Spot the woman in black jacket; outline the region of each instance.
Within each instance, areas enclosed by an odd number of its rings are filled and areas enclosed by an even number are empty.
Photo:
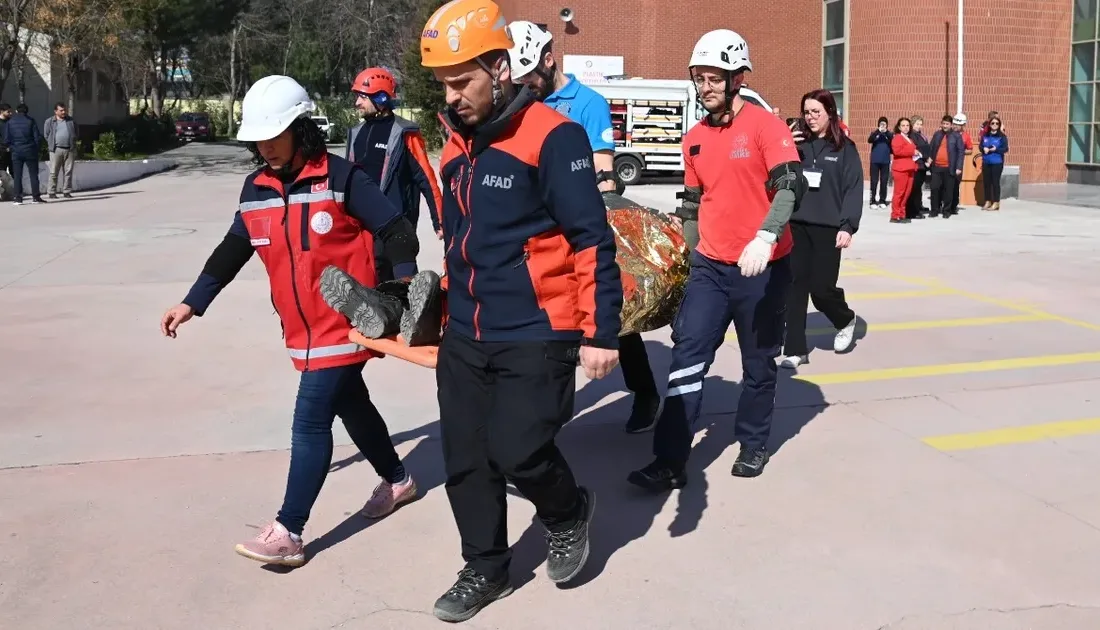
[[[807,361],[806,319],[808,302],[811,298],[814,306],[827,317],[837,330],[834,340],[834,351],[847,352],[854,340],[856,316],[846,302],[843,289],[837,288],[842,250],[850,246],[853,236],[858,229],[862,211],[864,188],[862,162],[854,143],[841,131],[835,100],[830,91],[819,89],[806,94],[802,100],[803,119],[791,130],[799,147],[802,164],[809,188],[789,223],[794,242],[791,260],[793,277],[786,308],[786,342],[780,366],[793,369]]]
[[[924,219],[927,213],[927,209],[923,207],[923,188],[927,178],[927,168],[923,160],[918,163],[918,167],[914,177],[912,191],[907,201],[906,212],[906,219]],[[921,155],[926,157],[930,156],[930,145],[928,139],[923,133],[923,118],[915,115],[911,120],[912,125],[909,137],[915,144]]]

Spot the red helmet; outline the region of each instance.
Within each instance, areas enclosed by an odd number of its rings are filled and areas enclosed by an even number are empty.
[[[382,68],[375,67],[362,70],[354,79],[350,91],[363,93],[372,96],[384,94],[390,99],[396,99],[396,81],[390,72]]]

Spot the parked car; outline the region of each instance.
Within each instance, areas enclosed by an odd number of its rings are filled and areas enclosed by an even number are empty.
[[[190,141],[196,139],[201,140],[211,141],[215,139],[215,132],[214,127],[211,123],[208,115],[204,113],[182,113],[175,122],[176,136],[178,140]]]
[[[326,116],[312,116],[311,118],[325,134],[326,140],[331,140],[332,125]]]

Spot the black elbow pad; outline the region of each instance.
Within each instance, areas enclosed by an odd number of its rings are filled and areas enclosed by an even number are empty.
[[[698,220],[698,212],[701,201],[701,189],[693,187],[686,187],[683,191],[676,194],[676,198],[682,201],[681,205],[672,213],[683,220]]]
[[[381,240],[386,258],[394,265],[404,263],[415,262],[419,249],[419,242],[412,225],[406,217],[402,216],[396,220],[391,222],[374,237]]]
[[[808,182],[804,176],[801,164],[797,162],[787,162],[777,166],[770,171],[769,175],[768,188],[773,191],[786,190],[792,191],[795,196],[796,204],[800,203],[808,188]]]

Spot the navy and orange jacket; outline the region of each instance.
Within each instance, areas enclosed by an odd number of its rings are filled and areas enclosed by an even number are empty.
[[[402,210],[415,228],[419,214],[419,199],[422,194],[428,204],[432,225],[435,232],[440,229],[439,214],[442,203],[442,195],[418,125],[414,122],[395,116],[387,142],[386,159],[378,185],[393,205]],[[353,148],[357,135],[365,124],[361,123],[349,130],[346,148],[346,158],[353,162],[357,161]]]
[[[267,269],[273,305],[281,321],[286,346],[295,367],[302,371],[351,365],[369,359],[372,353],[347,339],[351,326],[347,318],[324,303],[319,286],[321,271],[330,264],[341,268],[367,287],[376,286],[373,235],[402,217],[399,211],[389,203],[365,172],[348,161],[326,152],[319,158],[308,163],[289,186],[266,167],[246,177],[237,212],[226,239],[246,238]],[[233,261],[227,277],[219,280],[203,272],[184,300],[200,317],[221,290],[250,258],[250,251],[242,259]],[[395,269],[395,275],[406,275],[409,270]]]
[[[598,347],[617,349],[623,294],[613,234],[607,223],[607,211],[596,183],[589,140],[583,128],[540,102],[525,88],[493,120],[471,130],[450,110],[444,120],[451,131],[441,157],[441,173],[444,184],[443,223],[449,330],[477,340],[489,342],[572,340]]]

